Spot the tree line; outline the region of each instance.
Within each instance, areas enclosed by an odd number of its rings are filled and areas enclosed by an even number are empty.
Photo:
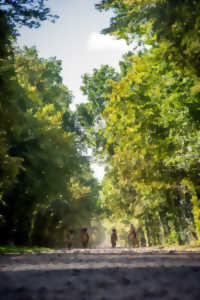
[[[76,113],[70,109],[70,105],[73,100],[73,96],[70,90],[63,84],[61,74],[61,61],[53,57],[48,59],[40,58],[35,47],[20,49],[16,46],[16,38],[19,34],[19,26],[27,26],[31,28],[37,28],[43,20],[55,21],[58,16],[53,16],[45,5],[43,0],[31,1],[18,1],[0,0],[0,26],[1,30],[0,41],[0,131],[0,243],[14,243],[18,245],[61,246],[64,242],[66,230],[69,226],[89,226],[98,210],[98,197],[99,185],[91,170],[86,144],[86,138],[79,125],[80,121]]]

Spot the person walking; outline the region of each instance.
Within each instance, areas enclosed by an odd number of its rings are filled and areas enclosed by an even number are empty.
[[[136,230],[133,224],[132,225],[131,223],[129,232],[128,236],[128,240],[132,247],[134,247],[136,245],[137,237]]]
[[[117,232],[115,228],[113,228],[112,231],[111,236],[111,240],[112,248],[115,248],[116,247],[116,243],[118,239]]]
[[[89,239],[89,235],[87,229],[88,228],[82,228],[81,231],[81,241],[83,248],[87,248],[88,246]]]
[[[68,249],[71,249],[72,247],[73,241],[74,233],[72,229],[69,229],[67,233],[67,237],[66,240]]]

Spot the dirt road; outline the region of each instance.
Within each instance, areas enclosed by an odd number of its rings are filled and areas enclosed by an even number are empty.
[[[157,299],[184,300],[200,300],[200,252],[178,252],[171,250],[161,250],[142,248],[133,249],[119,248],[115,249],[83,249],[54,251],[49,253],[27,254],[8,254],[0,255],[0,300],[97,300],[110,300],[114,299],[129,300]]]

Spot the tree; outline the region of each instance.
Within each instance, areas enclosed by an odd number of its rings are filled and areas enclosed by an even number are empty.
[[[102,116],[102,114],[109,98],[109,94],[111,93],[112,89],[110,82],[110,80],[119,80],[119,74],[111,67],[107,65],[103,65],[98,69],[94,69],[92,74],[84,74],[83,79],[83,83],[81,89],[88,99],[88,103],[77,105],[77,117],[80,125],[83,129],[87,135],[88,141],[89,146],[93,148],[94,154],[100,154],[105,143],[105,140],[102,133],[104,129],[104,122]]]
[[[77,148],[76,133],[73,128],[65,127],[63,121],[63,115],[67,112],[71,113],[69,107],[72,97],[71,92],[63,84],[60,76],[61,64],[55,58],[45,59],[39,58],[35,48],[26,48],[22,51],[17,49],[14,58],[14,66],[15,72],[12,79],[18,89],[18,93],[15,98],[16,109],[20,117],[19,123],[11,119],[1,121],[5,128],[9,157],[19,164],[12,185],[6,186],[6,173],[2,179],[5,187],[2,197],[2,202],[0,206],[1,213],[5,221],[2,229],[1,240],[11,239],[18,244],[36,243],[49,245],[62,244],[64,239],[65,226],[72,226],[77,219],[76,214],[80,210],[79,215],[88,223],[95,210],[96,203],[94,195],[95,183],[86,157],[81,153],[81,144]],[[44,230],[40,230],[40,225],[44,225]],[[81,176],[89,179],[81,180]],[[80,190],[80,195],[75,194]],[[10,109],[7,118],[12,111]],[[87,172],[87,176],[82,173]]]
[[[121,1],[117,0],[104,0],[95,6],[100,10],[106,10],[113,9],[115,15],[111,19],[111,23],[110,27],[103,30],[103,33],[109,33],[117,35],[120,38],[124,38],[130,42],[134,39],[140,38],[141,42],[149,43],[154,46],[158,46],[162,47],[162,52],[163,58],[175,62],[183,69],[191,74],[195,73],[198,77],[200,76],[199,69],[200,59],[199,55],[200,51],[200,37],[199,32],[200,24],[199,20],[200,4],[195,0],[190,1],[186,0],[177,1],[171,0],[158,1],[152,0],[138,1],[140,0],[125,0]]]
[[[28,0],[1,0],[0,3],[0,10],[6,14],[8,24],[10,24],[13,30],[13,34],[17,34],[17,31],[20,26],[27,26],[31,28],[34,27],[36,28],[40,26],[40,22],[49,19],[53,22],[58,18],[58,16],[50,14],[50,9],[46,7],[45,2],[45,0],[34,0],[36,1]]]
[[[25,245],[32,244],[54,246],[64,245],[64,237],[67,227],[84,222],[89,225],[98,207],[97,198],[99,187],[90,168],[88,158],[84,155],[85,151],[84,133],[77,127],[76,113],[70,110],[69,106],[73,98],[71,91],[63,84],[60,73],[62,68],[61,62],[55,58],[43,59],[39,57],[36,49],[24,47],[23,51],[13,46],[13,42],[18,34],[19,27],[24,26],[38,28],[41,22],[48,19],[55,21],[57,17],[50,14],[50,9],[45,7],[45,0],[21,0],[17,1],[1,0],[0,5],[0,23],[1,27],[0,60],[1,64],[0,69],[0,163],[0,242],[12,242]]]
[[[174,65],[162,61],[157,54],[158,49],[154,49],[132,58],[134,63],[125,76],[118,82],[113,82],[112,93],[103,114],[106,124],[105,131],[106,145],[105,150],[110,168],[103,184],[103,190],[106,206],[115,214],[128,217],[132,215],[144,221],[149,228],[153,228],[162,221],[161,212],[164,209],[172,215],[171,224],[177,235],[177,242],[182,243],[179,234],[184,226],[188,227],[194,220],[197,233],[199,232],[199,206],[196,200],[192,200],[192,193],[186,181],[194,182],[193,174],[198,177],[199,161],[195,153],[198,147],[199,123],[192,116],[188,107],[195,102],[195,97],[192,91],[195,82],[189,77],[183,77],[181,73]],[[187,190],[190,194],[190,200],[193,204],[193,217],[191,213],[186,226],[181,220],[186,211],[188,200],[185,196]],[[155,236],[156,231],[153,229],[150,236],[154,233],[153,244],[158,243],[159,238]],[[168,198],[174,198],[175,203],[168,202]],[[151,227],[145,220],[152,220]],[[198,184],[196,180],[195,186],[198,194]],[[178,193],[181,185],[182,197]],[[193,153],[191,158],[190,151]]]
[[[105,34],[109,33],[125,39],[129,43],[136,39],[139,45],[150,45],[151,49],[147,50],[143,49],[138,55],[133,55],[129,60],[129,66],[125,73],[120,75],[120,81],[112,83],[112,91],[103,114],[105,125],[104,134],[106,142],[105,151],[109,167],[103,186],[104,203],[107,208],[113,210],[113,214],[120,214],[128,217],[129,214],[138,219],[148,245],[159,243],[161,235],[164,241],[180,243],[191,239],[194,226],[199,240],[200,237],[200,227],[199,217],[200,213],[199,200],[199,161],[198,157],[199,139],[199,117],[198,113],[199,81],[199,17],[200,5],[195,1],[179,1],[167,0],[163,1],[111,0],[104,0],[95,6],[100,10],[113,10],[114,14],[109,27],[103,30]],[[131,190],[131,195],[126,192]],[[190,238],[184,239],[184,235]]]
[[[12,157],[9,152],[9,148],[8,137],[13,128],[19,128],[23,113],[18,105],[18,103],[25,105],[25,101],[21,100],[23,96],[23,90],[18,84],[15,75],[13,60],[13,51],[11,44],[16,36],[18,27],[24,25],[31,27],[37,27],[40,25],[40,21],[50,18],[53,22],[57,17],[50,15],[49,9],[45,7],[43,0],[35,1],[34,2],[29,0],[25,1],[21,1],[0,0],[0,65],[1,63],[0,72],[0,84],[1,88],[0,99],[0,114],[1,118],[0,127],[0,139],[1,149],[0,153],[1,169],[1,185],[2,191],[8,186],[15,181],[22,161],[20,157]]]

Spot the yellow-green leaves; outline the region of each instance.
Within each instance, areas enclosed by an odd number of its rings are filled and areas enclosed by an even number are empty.
[[[192,109],[197,106],[192,90],[195,83],[190,77],[182,76],[179,70],[174,65],[161,60],[157,55],[159,49],[152,49],[148,53],[133,57],[133,63],[127,74],[118,82],[112,82],[112,93],[103,114],[106,124],[104,133],[106,138],[105,154],[107,155],[107,161],[110,167],[103,184],[104,205],[118,217],[122,217],[126,215],[138,216],[146,218],[151,211],[155,214],[153,222],[161,222],[155,212],[164,209],[170,211],[174,225],[176,205],[168,205],[166,198],[169,189],[175,198],[177,193],[177,187],[183,179],[193,173],[193,166],[199,163],[198,154],[198,138],[199,124],[195,122]],[[196,229],[198,229],[198,223],[195,216]]]

